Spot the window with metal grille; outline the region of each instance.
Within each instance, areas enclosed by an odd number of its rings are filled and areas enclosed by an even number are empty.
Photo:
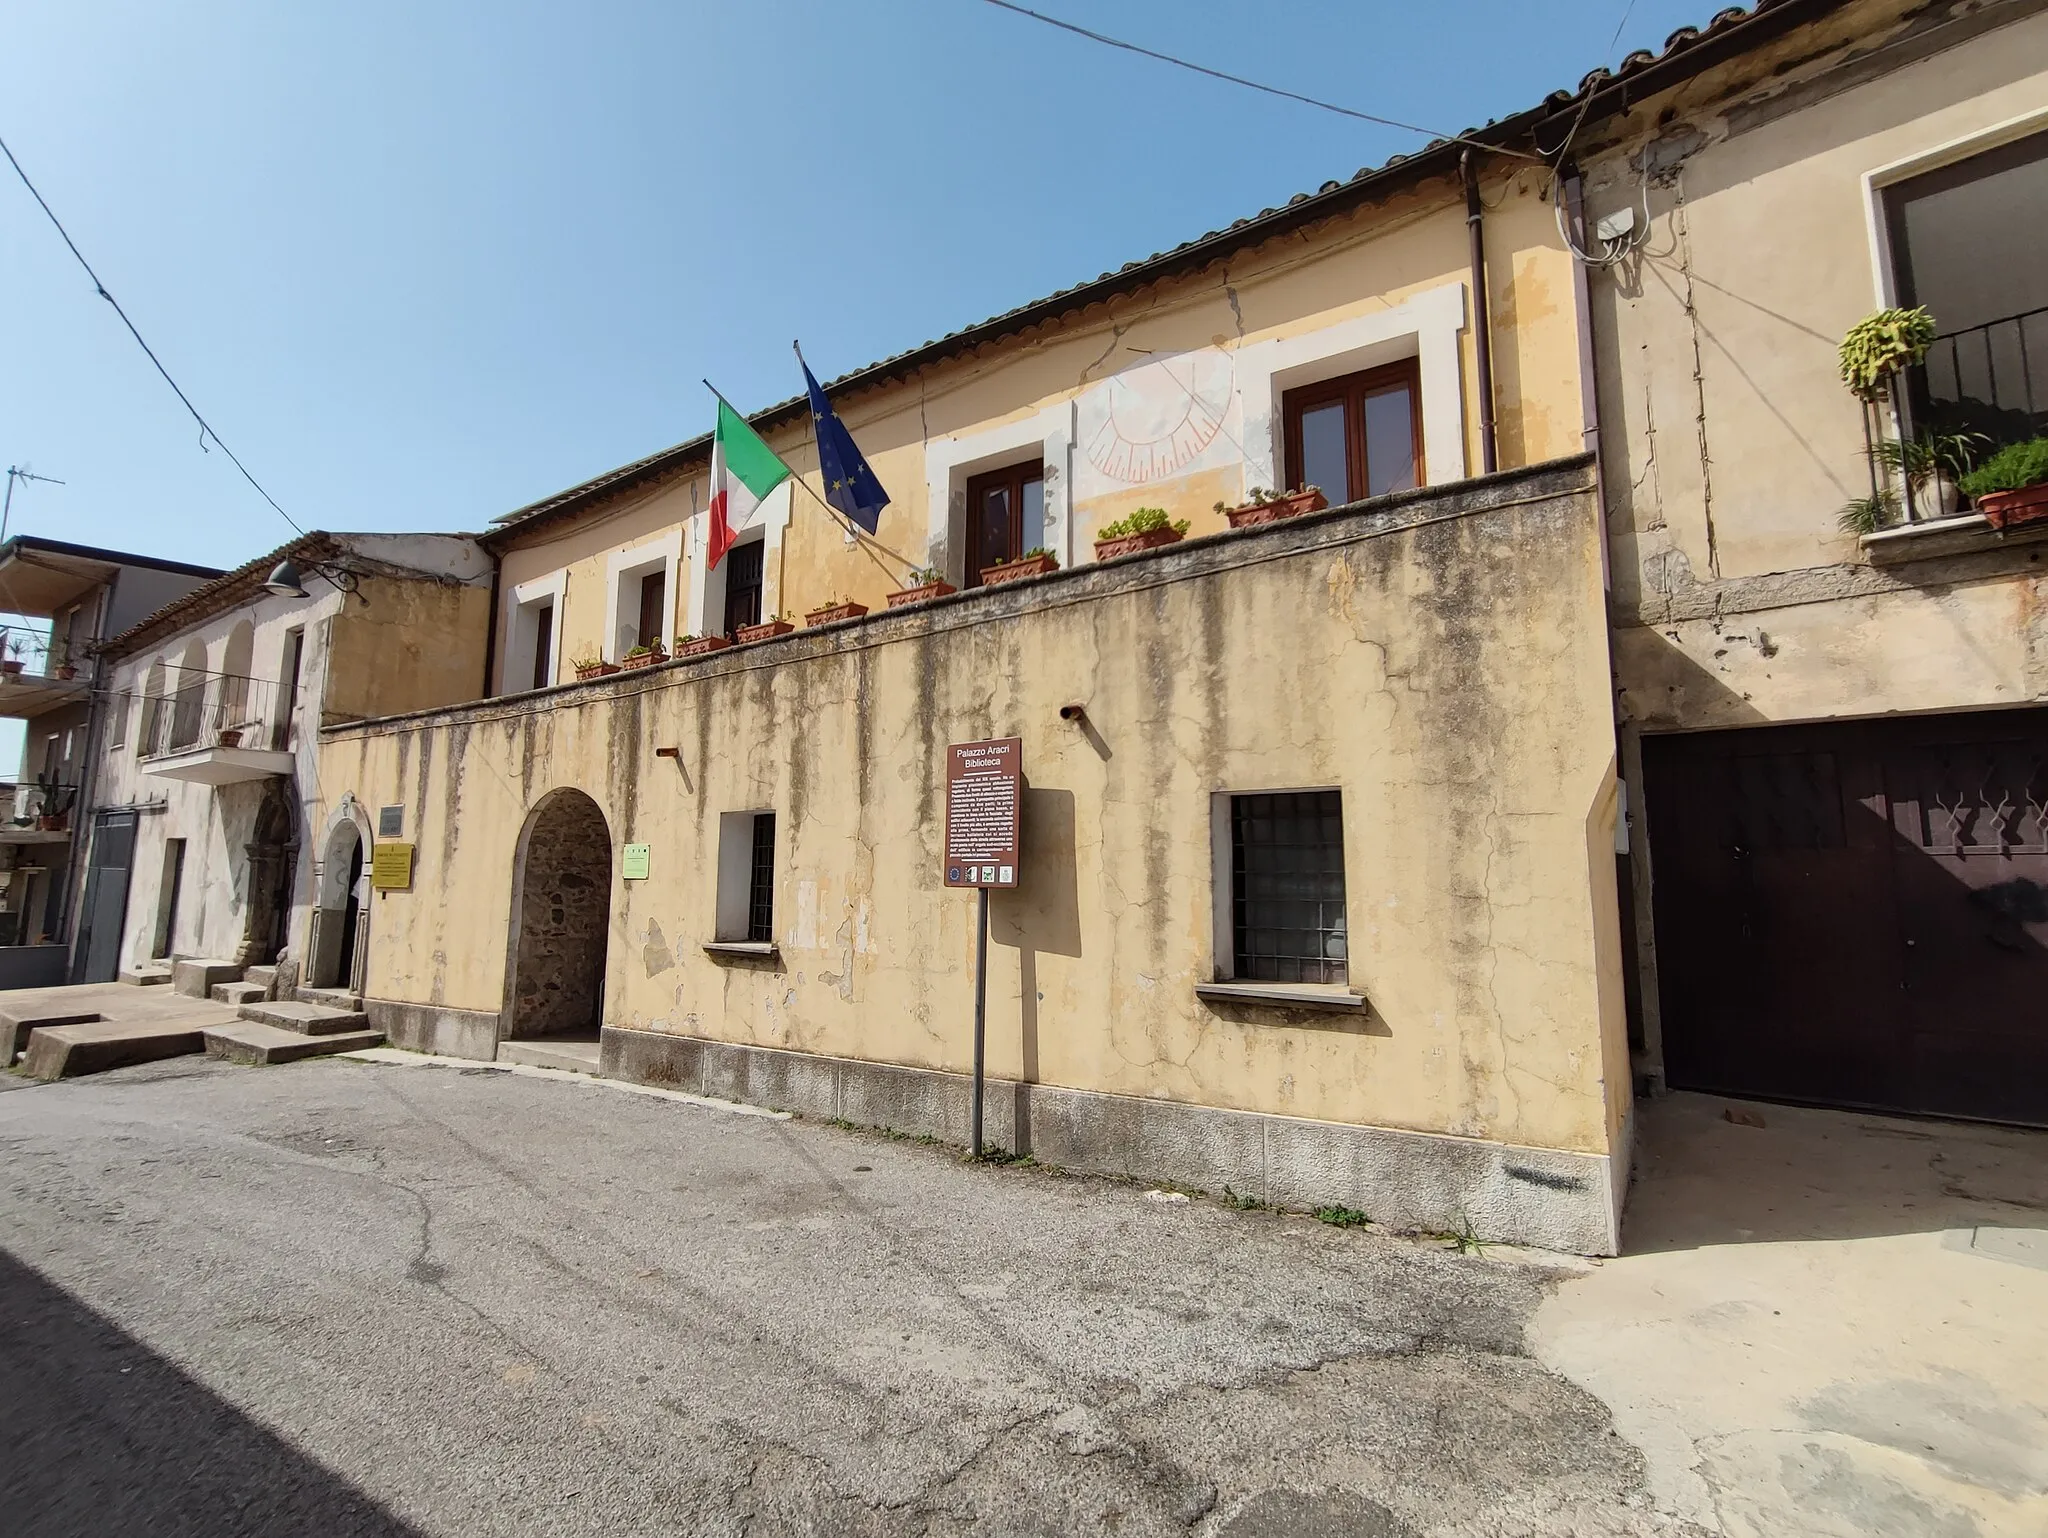
[[[747,941],[766,943],[773,941],[773,898],[775,813],[767,812],[754,815],[748,901]]]
[[[1233,976],[1250,981],[1340,983],[1348,982],[1342,822],[1338,790],[1236,795],[1231,798]]]

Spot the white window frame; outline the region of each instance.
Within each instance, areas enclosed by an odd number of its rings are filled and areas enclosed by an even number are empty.
[[[1236,350],[1236,373],[1244,417],[1246,490],[1258,486],[1276,490],[1285,485],[1283,396],[1290,390],[1413,357],[1418,364],[1425,485],[1464,480],[1467,470],[1461,337],[1468,324],[1467,288],[1460,280],[1414,294],[1395,305],[1296,335],[1249,343]]]
[[[1898,302],[1895,268],[1883,198],[1885,189],[1914,177],[1958,163],[2048,129],[2048,109],[2040,109],[2005,120],[1866,171],[1860,179],[1874,279],[1873,290],[1880,308],[1894,307]]]
[[[1238,981],[1235,969],[1236,955],[1234,888],[1233,803],[1242,796],[1308,794],[1330,792],[1343,796],[1343,788],[1336,784],[1283,784],[1263,787],[1240,786],[1211,792],[1212,975],[1219,984]],[[1344,854],[1347,910],[1351,905],[1350,856],[1350,825],[1346,823]],[[1353,984],[1263,984],[1259,986],[1325,989],[1347,994]],[[1353,970],[1348,944],[1351,930],[1347,911],[1347,972]]]
[[[513,586],[501,626],[499,694],[527,692],[534,662],[534,635],[520,624],[526,612],[546,599],[552,606],[549,637],[550,685],[561,679],[563,661],[560,647],[568,572],[567,567]]]
[[[767,943],[749,940],[752,891],[752,860],[756,818],[775,815],[773,808],[761,808],[721,813],[719,821],[713,937],[715,944],[728,946],[773,945],[773,935]],[[783,831],[779,818],[777,826],[778,854]],[[771,914],[775,913],[771,883]]]
[[[758,541],[764,545],[761,617],[764,621],[783,609],[779,557],[792,512],[793,484],[787,478],[764,498],[754,523],[739,532],[735,545]],[[692,515],[689,527],[689,546],[692,568],[684,630],[693,635],[707,635],[708,616],[719,616],[714,629],[722,626],[725,603],[725,566],[723,559],[714,570],[708,563],[709,511]]]
[[[1003,425],[933,440],[925,449],[928,520],[926,562],[943,565],[948,581],[967,586],[967,483],[974,475],[1019,463],[1037,447],[1043,464],[1045,545],[1054,551],[1063,567],[1074,564],[1072,519],[1068,515],[1076,421],[1076,402],[1070,398]],[[933,560],[943,550],[943,562]]]
[[[652,539],[613,553],[607,560],[607,611],[601,651],[605,661],[616,662],[635,642],[624,639],[626,607],[624,588],[630,579],[633,583],[632,614],[636,624],[635,641],[645,644],[649,638],[637,637],[638,581],[658,569],[665,575],[664,599],[666,611],[661,641],[666,647],[671,637],[677,605],[683,538],[683,530],[679,527]]]

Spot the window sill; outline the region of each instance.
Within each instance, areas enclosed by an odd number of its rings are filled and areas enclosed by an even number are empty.
[[[2048,522],[2021,524],[2002,532],[1993,530],[1982,514],[1972,513],[1885,529],[1859,538],[1859,545],[1868,561],[1878,566],[2048,542]]]
[[[1343,985],[1287,984],[1276,983],[1224,981],[1196,984],[1197,997],[1217,1002],[1315,1009],[1347,1013],[1367,1009],[1367,999]]]
[[[758,959],[779,957],[778,947],[772,942],[728,941],[706,942],[701,949],[715,956],[725,955]]]

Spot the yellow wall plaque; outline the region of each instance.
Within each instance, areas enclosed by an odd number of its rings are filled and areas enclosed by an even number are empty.
[[[371,876],[373,891],[407,890],[411,887],[415,845],[408,842],[376,842],[373,847]]]

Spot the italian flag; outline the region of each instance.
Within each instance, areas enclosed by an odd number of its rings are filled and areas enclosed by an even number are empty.
[[[751,526],[765,497],[793,473],[724,399],[719,397],[711,467],[709,566],[714,569],[734,543],[738,532]]]

